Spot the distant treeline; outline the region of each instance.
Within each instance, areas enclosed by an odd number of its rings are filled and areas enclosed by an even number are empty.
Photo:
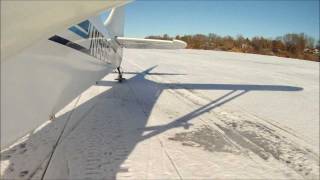
[[[162,36],[147,36],[146,39],[156,39],[169,40],[176,39],[185,41],[188,45],[187,48],[192,49],[218,50],[227,51],[249,53],[259,54],[266,55],[273,55],[283,57],[302,59],[314,61],[319,61],[320,40],[315,44],[315,39],[302,33],[298,34],[293,33],[282,36],[272,39],[261,37],[245,38],[241,35],[236,37],[226,36],[222,36],[212,33],[207,35],[200,34],[179,36],[178,34],[176,37],[171,37],[166,34]]]

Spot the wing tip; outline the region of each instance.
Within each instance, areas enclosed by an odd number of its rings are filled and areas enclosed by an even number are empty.
[[[174,39],[173,42],[173,43],[177,49],[183,49],[187,47],[187,43],[181,40]]]

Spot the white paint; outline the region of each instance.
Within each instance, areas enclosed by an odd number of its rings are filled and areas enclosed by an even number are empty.
[[[188,44],[183,41],[174,39],[175,40],[164,40],[148,39],[134,38],[122,37],[118,37],[117,39],[119,43],[125,47],[125,48],[144,49],[182,49],[186,47],[187,45]]]

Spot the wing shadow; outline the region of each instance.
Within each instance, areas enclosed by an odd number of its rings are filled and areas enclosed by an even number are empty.
[[[50,156],[56,140],[56,136],[61,132],[62,124],[67,123],[67,118],[71,118],[69,122],[77,122],[69,124],[56,151],[73,150],[68,144],[78,142],[72,142],[73,137],[83,136],[81,144],[77,144],[79,151],[72,151],[70,156],[77,154],[87,156],[85,147],[91,146],[89,140],[92,138],[98,138],[99,142],[97,149],[99,149],[98,154],[93,155],[97,160],[94,164],[105,170],[102,172],[98,171],[94,173],[84,173],[89,178],[93,176],[102,178],[115,178],[118,173],[123,173],[128,171],[121,166],[134,149],[138,143],[176,127],[183,127],[187,128],[191,125],[190,121],[204,113],[229,102],[251,91],[299,91],[303,88],[290,86],[266,85],[226,84],[202,84],[158,83],[145,78],[146,75],[182,75],[184,74],[164,73],[150,73],[157,66],[154,66],[140,73],[130,72],[127,74],[135,74],[132,78],[128,79],[124,84],[119,84],[112,81],[98,81],[96,86],[111,86],[110,89],[96,96],[80,105],[73,110],[64,114],[37,132],[30,134],[27,140],[22,143],[13,146],[1,153],[1,160],[7,160],[9,164],[8,168],[4,171],[3,178],[31,178],[44,172],[40,167],[31,162],[36,160],[45,164],[45,160]],[[178,89],[229,90],[231,91],[213,101],[167,124],[158,126],[146,127],[147,122],[153,108],[161,92],[166,89]],[[59,169],[69,168],[69,171],[72,171],[68,165],[60,167],[54,166],[57,164],[51,163],[57,159],[63,159],[72,163],[67,152],[58,154],[54,152],[52,162],[48,164],[48,169],[45,178],[50,178],[50,172]],[[108,99],[115,99],[120,104],[114,105],[115,109],[105,109],[101,116],[96,114],[106,104],[108,104]],[[86,131],[81,130],[92,119],[99,124]],[[113,110],[115,114],[120,118],[115,121],[108,121],[107,115]],[[102,139],[99,139],[100,134],[95,134],[96,128],[103,128],[105,133]],[[32,143],[40,138],[41,143],[38,148],[33,147]],[[28,169],[22,169],[19,164],[29,163]],[[120,133],[116,136],[109,137],[108,132]],[[82,116],[78,117],[73,115],[82,111]],[[129,118],[121,118],[124,114],[129,114]],[[122,125],[130,125],[125,128],[121,128]],[[46,150],[46,153],[40,153],[40,150]],[[24,158],[24,153],[28,153],[28,157]],[[28,150],[21,154],[23,148]],[[80,172],[86,172],[86,169],[81,169]],[[66,157],[57,157],[61,155],[62,154]],[[151,131],[147,134],[144,134],[146,131]],[[53,131],[56,133],[47,134]],[[124,106],[122,110],[118,108]],[[138,101],[139,106],[135,105]],[[50,138],[51,141],[45,140]],[[79,119],[71,119],[74,117]]]

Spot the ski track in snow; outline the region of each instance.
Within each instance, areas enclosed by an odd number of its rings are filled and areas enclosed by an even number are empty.
[[[237,147],[240,147],[241,152],[250,151],[257,155],[262,159],[267,160],[270,158],[274,158],[295,171],[303,177],[309,179],[316,179],[319,175],[319,160],[316,154],[309,149],[306,144],[298,144],[288,138],[293,136],[275,126],[266,123],[263,119],[259,119],[243,111],[234,112],[226,110],[222,108],[215,109],[214,105],[220,107],[219,102],[213,104],[205,112],[211,114],[208,116],[213,116],[219,119],[220,121],[213,120],[209,117],[205,119],[200,118],[204,125],[198,132],[204,134],[206,130],[212,133],[219,133],[220,138],[229,140],[222,143],[227,145],[229,141],[234,142],[230,146],[235,143]],[[203,135],[197,138],[192,138],[197,131],[191,131],[188,138],[188,133],[178,133],[170,140],[181,141],[183,145],[188,145],[187,143],[191,141],[190,146],[202,147],[201,142],[205,141],[203,149],[211,151],[217,151],[209,148],[214,148],[218,145],[216,144],[209,145],[205,143],[216,143],[216,139],[217,135],[207,135],[207,139]],[[198,106],[201,107],[211,103],[210,101],[202,96],[187,90],[183,89],[180,93],[175,90],[170,90],[173,94],[180,96],[185,100],[189,100],[192,107]],[[153,76],[162,82],[165,80],[158,76]],[[182,135],[186,137],[179,139],[179,135]],[[234,95],[237,96],[244,92]],[[166,83],[171,83],[173,82],[167,81]]]
[[[231,90],[219,98],[213,100],[208,95],[185,88],[181,85],[174,85],[174,81],[164,78],[159,75],[150,75],[154,70],[144,72],[147,68],[131,60],[125,64],[125,69],[138,74],[126,74],[128,80],[122,84],[113,83],[114,74],[109,75],[81,95],[79,101],[75,100],[59,113],[54,121],[49,121],[44,125],[1,152],[1,178],[6,179],[40,179],[46,169],[45,179],[167,179],[306,179],[319,179],[319,154],[293,130],[262,118],[239,107],[233,105],[225,107],[225,104],[247,93],[247,91]],[[50,162],[48,160],[54,146],[66,122],[66,128]]]

